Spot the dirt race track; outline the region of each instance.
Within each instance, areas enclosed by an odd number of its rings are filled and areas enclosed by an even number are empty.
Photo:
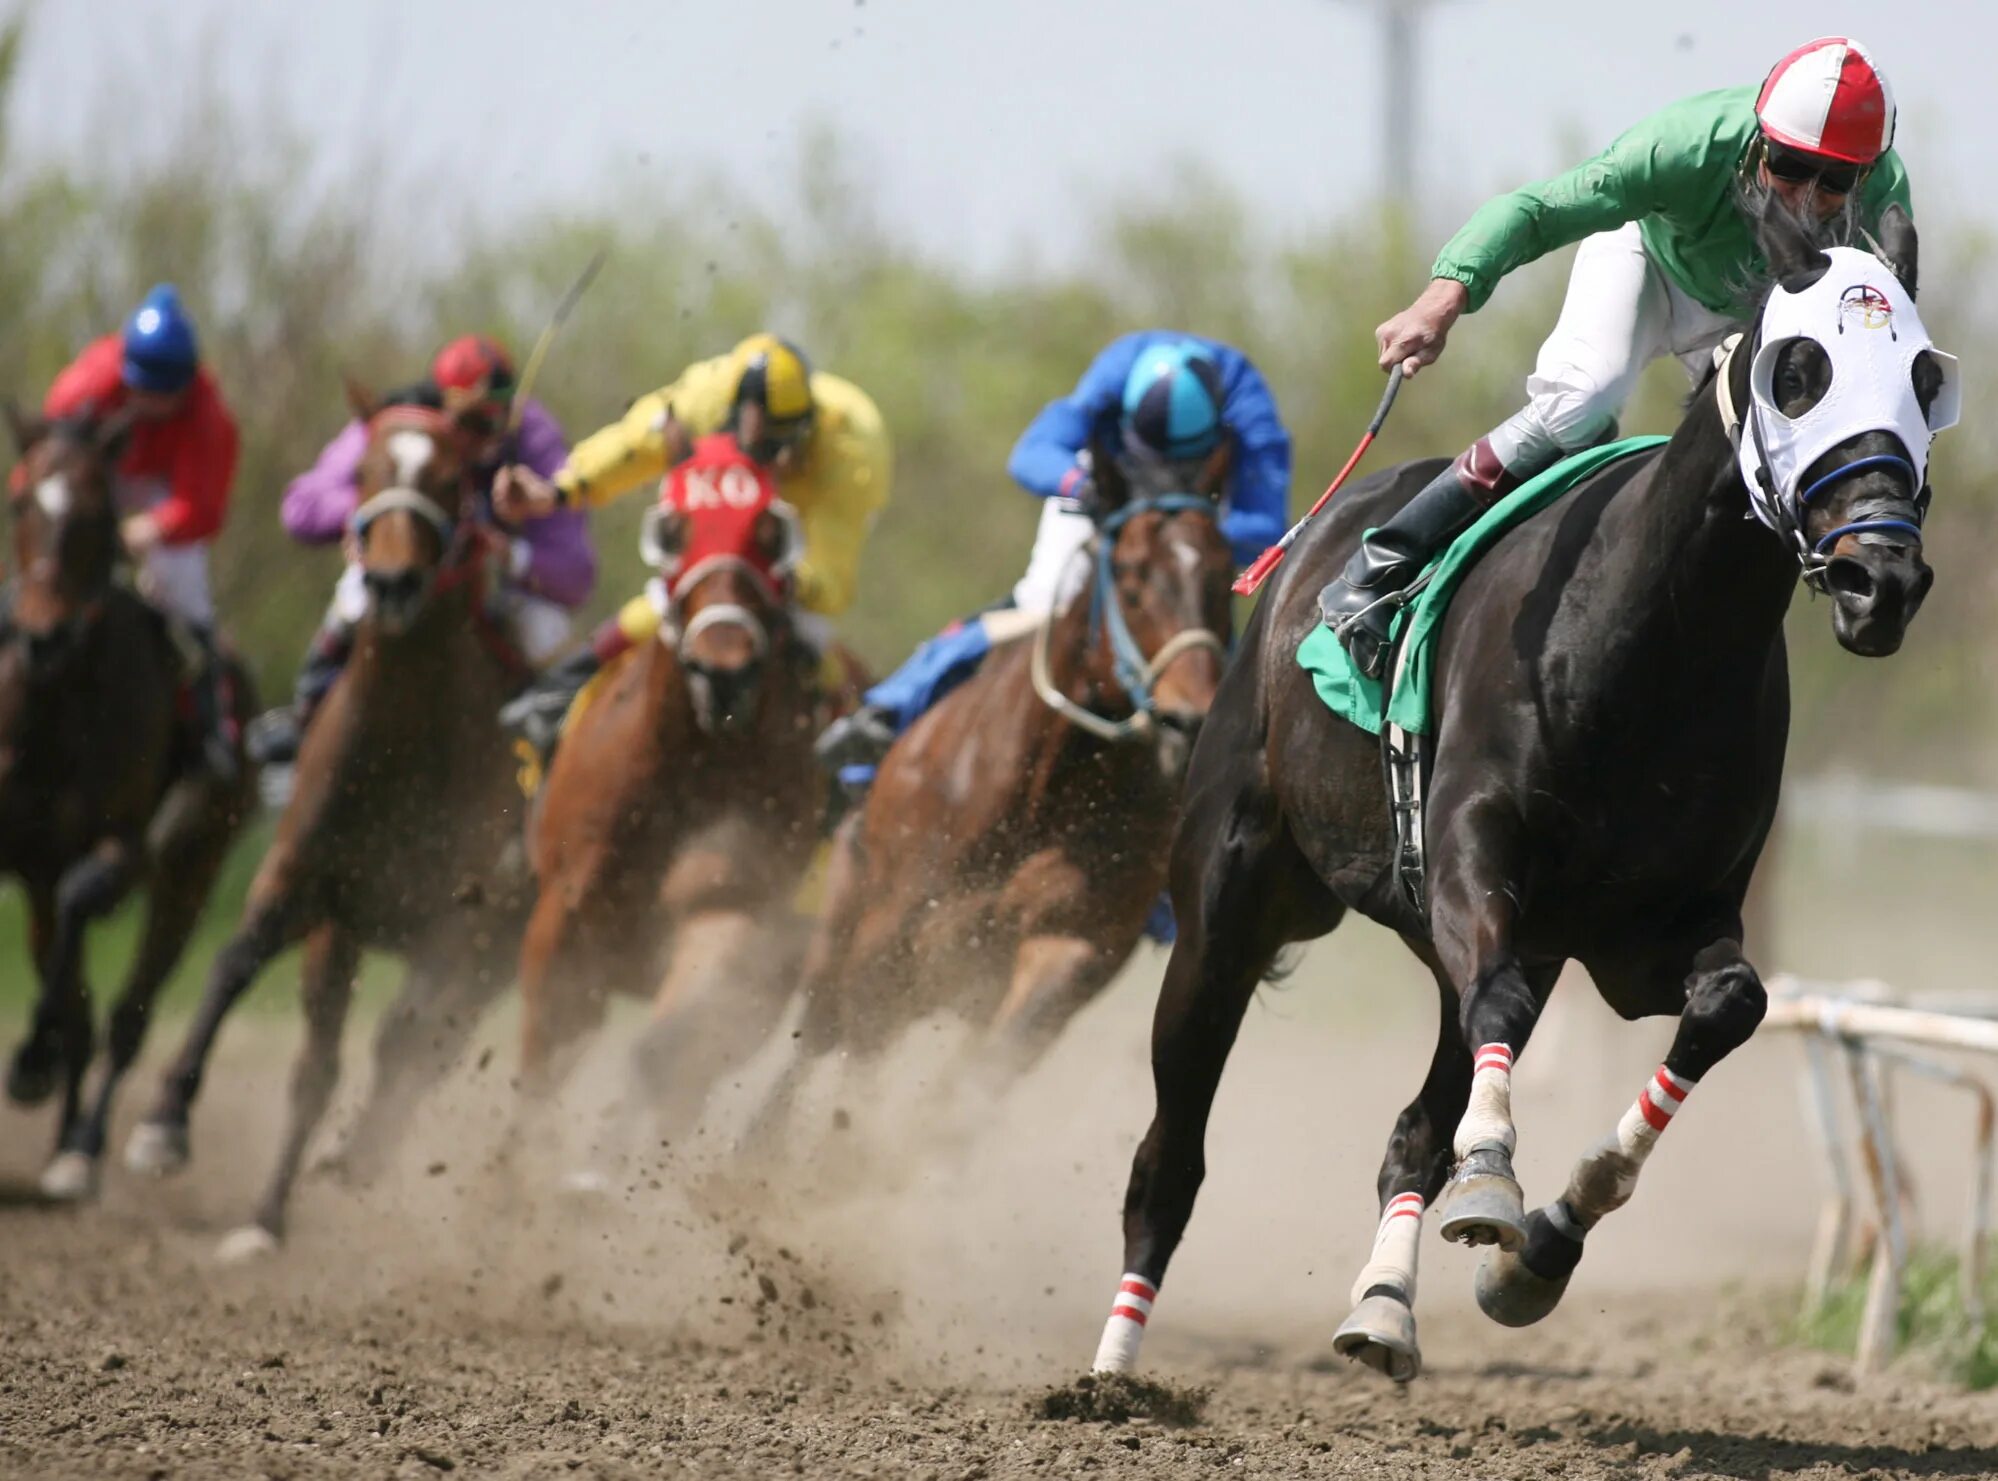
[[[1599,1231],[1565,1308],[1538,1330],[1511,1333],[1483,1321],[1468,1298],[1472,1257],[1426,1235],[1421,1312],[1427,1372],[1405,1393],[1331,1356],[1329,1338],[1372,1232],[1371,1180],[1383,1133],[1427,1056],[1422,994],[1386,954],[1361,952],[1378,986],[1347,1002],[1317,963],[1253,1013],[1215,1115],[1204,1199],[1158,1307],[1144,1368],[1205,1409],[1192,1424],[1046,1418],[1046,1407],[1107,1406],[1102,1391],[1076,1390],[1118,1268],[1117,1208],[1130,1149],[1150,1110],[1142,1031],[1160,959],[1148,956],[1007,1103],[954,1138],[914,1145],[905,1128],[937,1124],[921,1096],[948,1050],[918,1044],[876,1090],[823,1090],[805,1123],[831,1125],[830,1099],[859,1108],[799,1182],[724,1183],[714,1145],[669,1150],[592,1199],[555,1193],[553,1168],[506,1174],[492,1162],[506,1127],[507,1024],[493,1026],[494,1054],[454,1079],[415,1129],[396,1177],[362,1194],[323,1178],[304,1187],[283,1254],[249,1269],[216,1266],[213,1242],[245,1212],[274,1138],[295,1025],[277,1017],[236,1024],[195,1118],[196,1164],[175,1183],[143,1185],[114,1167],[97,1208],[51,1212],[15,1195],[0,1212],[0,1476],[888,1476],[964,1478],[1030,1475],[1504,1477],[1974,1477],[1998,1474],[1998,1398],[1960,1394],[1907,1372],[1854,1386],[1842,1360],[1776,1343],[1814,1212],[1815,1176],[1795,1113],[1792,1049],[1760,1045],[1723,1069],[1682,1114],[1631,1209]],[[1606,1128],[1659,1051],[1653,1029],[1602,1036],[1578,1013],[1559,1086],[1522,1072],[1518,1109],[1528,1196],[1545,1196],[1583,1143]],[[44,1119],[0,1114],[0,1178],[19,1191],[38,1167]],[[583,1104],[562,1130],[581,1141],[596,1112]],[[1957,1192],[1939,1169],[1937,1205],[1954,1214]]]

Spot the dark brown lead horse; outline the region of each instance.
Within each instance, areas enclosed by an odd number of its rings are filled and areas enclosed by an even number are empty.
[[[180,714],[181,662],[161,615],[113,578],[122,556],[113,481],[123,422],[32,424],[7,407],[21,462],[9,501],[16,574],[0,615],[0,870],[20,876],[28,896],[32,948],[42,984],[31,1028],[10,1063],[6,1092],[19,1104],[33,1104],[63,1090],[56,1154],[40,1178],[43,1195],[65,1201],[94,1193],[115,1090],[141,1049],[154,998],[180,958],[231,840],[255,801],[252,776],[224,785],[199,766],[190,717]],[[109,1024],[103,1078],[86,1108],[83,1088],[95,1038],[82,958],[86,928],[143,883],[147,907],[139,945]],[[248,685],[237,671],[234,688],[241,717],[250,708]]]
[[[797,952],[789,907],[816,847],[828,787],[812,756],[815,655],[799,641],[787,612],[789,576],[801,551],[799,530],[768,476],[728,438],[709,438],[670,477],[647,538],[648,560],[660,569],[668,610],[658,635],[605,674],[599,690],[572,718],[537,802],[530,849],[541,891],[521,951],[523,1092],[535,1103],[555,1092],[583,1035],[600,1021],[611,992],[651,994],[655,1015],[636,1056],[641,1089],[669,1142],[697,1119],[713,1082],[755,1052],[792,997]]]
[[[289,1118],[275,1170],[251,1225],[232,1234],[222,1253],[246,1257],[275,1247],[303,1150],[331,1099],[359,953],[367,947],[402,956],[408,975],[377,1029],[373,1085],[346,1145],[346,1168],[359,1180],[377,1172],[422,1094],[464,1046],[485,1006],[507,985],[529,893],[525,867],[517,863],[521,805],[508,748],[494,717],[517,675],[486,629],[481,597],[500,561],[476,515],[461,436],[451,420],[423,406],[378,406],[358,389],[350,397],[370,428],[357,519],[368,602],[350,661],[309,728],[299,757],[295,791],[253,882],[238,932],[215,960],[201,1007],[147,1121],[136,1129],[126,1157],[135,1170],[170,1173],[187,1161],[189,1113],[217,1033],[227,1013],[271,958],[293,943],[305,942],[302,991],[308,1033],[294,1071]]]
[[[1427,810],[1428,906],[1420,911],[1401,892],[1377,742],[1324,710],[1294,655],[1318,620],[1315,596],[1362,535],[1418,490],[1440,465],[1409,464],[1359,486],[1297,548],[1258,610],[1195,753],[1171,873],[1181,929],[1157,1008],[1152,1041],[1157,1113],[1135,1157],[1124,1213],[1124,1275],[1095,1365],[1127,1370],[1203,1178],[1207,1114],[1246,1005],[1283,946],[1323,935],[1354,909],[1396,930],[1435,974],[1439,1033],[1427,1081],[1394,1126],[1379,1178],[1380,1228],[1335,1346],[1402,1381],[1420,1369],[1412,1305],[1421,1214],[1441,1194],[1444,1235],[1490,1246],[1477,1286],[1485,1312],[1510,1325],[1537,1321],[1558,1303],[1593,1225],[1632,1196],[1642,1161],[1689,1090],[1760,1024],[1766,995],[1742,948],[1741,902],[1774,814],[1787,738],[1788,694],[1783,625],[1799,572],[1828,592],[1838,641],[1861,655],[1893,653],[1933,581],[1921,553],[1918,451],[1884,431],[1844,435],[1779,489],[1781,539],[1752,518],[1730,421],[1762,446],[1776,416],[1792,424],[1822,402],[1833,379],[1828,348],[1806,332],[1761,343],[1767,299],[1749,335],[1660,452],[1611,465],[1509,534],[1463,581],[1442,629]],[[1523,1049],[1562,963],[1573,958],[1623,1017],[1677,1017],[1674,1046],[1617,1129],[1581,1159],[1564,1194],[1528,1216],[1511,1170],[1510,1059]],[[1881,228],[1888,266],[1850,251],[1826,255],[1780,214],[1762,223],[1763,252],[1789,303],[1835,271],[1870,305],[1885,303],[1890,268],[1913,299],[1916,240],[1906,217],[1891,211]],[[1882,379],[1863,411],[1878,417],[1911,395],[1932,427],[1944,369],[1921,337],[1895,352],[1882,332],[1871,349],[1908,356],[1908,389]],[[1751,401],[1751,368],[1767,370],[1760,404]],[[1831,340],[1844,304],[1816,331]]]
[[[773,1131],[812,1061],[833,1051],[870,1056],[927,1014],[947,1009],[984,1028],[977,1073],[995,1091],[1033,1061],[1130,958],[1161,889],[1186,757],[1220,682],[1231,626],[1231,554],[1216,520],[1221,457],[1203,473],[1200,493],[1142,492],[1128,488],[1106,449],[1096,449],[1104,514],[1088,550],[1092,578],[1067,605],[989,656],[978,672],[911,727],[887,753],[862,809],[840,829],[828,884],[826,912],[808,954],[800,1048],[759,1124]]]

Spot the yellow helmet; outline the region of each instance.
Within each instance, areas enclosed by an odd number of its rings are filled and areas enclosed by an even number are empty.
[[[738,369],[735,405],[755,404],[764,410],[772,434],[787,440],[809,432],[814,410],[810,386],[811,370],[803,354],[793,344],[765,332],[743,340],[731,354]]]

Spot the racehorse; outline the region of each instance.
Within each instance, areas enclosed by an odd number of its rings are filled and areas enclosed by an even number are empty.
[[[788,609],[788,588],[803,545],[798,525],[769,478],[729,437],[713,437],[675,468],[646,524],[643,547],[666,613],[659,634],[610,670],[572,716],[536,804],[529,851],[541,889],[522,947],[522,1087],[530,1105],[546,1100],[563,1078],[583,1034],[601,1020],[610,989],[653,991],[653,1018],[637,1054],[642,1086],[668,1139],[697,1118],[713,1081],[751,1054],[780,1017],[796,980],[788,908],[816,848],[828,788],[813,758],[815,655],[800,641]]]
[[[1894,653],[1934,580],[1921,555],[1928,434],[1953,420],[1954,391],[1913,310],[1917,238],[1897,209],[1881,225],[1884,262],[1848,248],[1822,253],[1786,214],[1767,213],[1758,230],[1775,286],[1661,450],[1612,463],[1513,531],[1467,575],[1450,606],[1435,659],[1433,766],[1426,783],[1427,908],[1404,889],[1377,742],[1325,710],[1295,655],[1319,620],[1315,596],[1357,543],[1439,470],[1435,460],[1402,466],[1363,483],[1302,541],[1254,617],[1193,758],[1171,877],[1181,927],[1156,1010],[1152,1046],[1157,1112],[1135,1156],[1124,1212],[1124,1276],[1096,1358],[1099,1371],[1127,1371],[1203,1177],[1207,1114],[1247,1003],[1284,946],[1326,934],[1352,909],[1394,929],[1433,973],[1440,996],[1438,1038],[1424,1085],[1393,1126],[1378,1184],[1382,1223],[1334,1347],[1403,1382],[1421,1365],[1412,1307],[1421,1216],[1441,1193],[1444,1236],[1487,1248],[1476,1286],[1482,1309],[1510,1326],[1538,1321],[1560,1300],[1592,1226],[1632,1196],[1641,1164],[1692,1086],[1758,1027],[1767,998],[1741,944],[1743,895],[1774,816],[1789,725],[1783,622],[1799,575],[1828,596],[1837,641],[1858,655]],[[1513,1175],[1509,1075],[1562,964],[1574,958],[1621,1017],[1676,1016],[1673,1048],[1613,1133],[1581,1158],[1563,1195],[1528,1215]],[[1779,538],[1753,518],[1744,462],[1763,467],[1828,398],[1835,355],[1866,354],[1811,457],[1765,485],[1764,504]],[[1851,284],[1809,331],[1781,327],[1796,305]],[[1914,426],[1907,438],[1869,428]]]
[[[1010,642],[899,738],[883,760],[863,807],[841,827],[828,880],[826,912],[807,952],[806,1006],[798,1050],[758,1125],[776,1126],[811,1062],[833,1050],[868,1057],[925,1015],[945,1008],[984,1028],[975,1070],[994,1091],[1032,1062],[1133,953],[1161,891],[1186,755],[1217,690],[1231,628],[1231,553],[1216,521],[1226,448],[1205,467],[1193,492],[1132,487],[1106,447],[1093,450],[1102,514],[1085,553],[1089,579],[1026,639]]]
[[[201,767],[192,716],[181,712],[183,661],[162,615],[114,577],[122,556],[112,472],[128,421],[29,423],[9,404],[8,421],[21,461],[9,499],[16,577],[0,615],[0,869],[21,877],[28,896],[31,947],[41,980],[32,1026],[8,1068],[7,1094],[19,1104],[37,1104],[62,1087],[56,1154],[39,1181],[44,1197],[74,1201],[94,1194],[115,1090],[141,1048],[154,998],[185,948],[230,842],[254,801],[254,778],[221,783]],[[143,883],[146,917],[122,995],[111,1015],[103,1079],[86,1107],[82,1089],[95,1038],[82,954],[86,928]],[[254,696],[231,660],[232,696],[240,719]]]
[[[346,1145],[345,1166],[359,1180],[376,1173],[420,1095],[469,1039],[481,1011],[508,982],[529,886],[518,856],[520,804],[507,745],[493,718],[520,670],[485,618],[484,595],[505,557],[476,513],[460,429],[447,416],[416,404],[379,406],[361,387],[349,386],[350,402],[370,428],[354,525],[367,600],[351,659],[309,728],[296,766],[296,787],[252,884],[237,932],[214,962],[200,1009],[147,1121],[135,1130],[126,1158],[139,1171],[172,1172],[189,1158],[188,1114],[222,1020],[269,960],[292,943],[305,942],[301,992],[308,1032],[293,1072],[289,1116],[276,1166],[251,1224],[230,1237],[223,1252],[243,1256],[275,1248],[303,1150],[331,1099],[358,958],[364,947],[400,954],[408,969],[399,995],[378,1025],[373,1086]]]

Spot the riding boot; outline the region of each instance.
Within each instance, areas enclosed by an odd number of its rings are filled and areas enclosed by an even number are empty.
[[[291,704],[265,712],[253,721],[246,732],[246,751],[259,766],[282,766],[294,763],[310,720],[344,668],[353,648],[354,626],[333,615],[316,631],[297,679]]]
[[[605,661],[594,645],[583,648],[538,673],[521,693],[502,707],[498,717],[503,728],[522,736],[544,761],[551,758],[568,712],[580,690],[603,668]]]
[[[920,645],[904,664],[869,690],[861,707],[830,725],[815,744],[815,754],[823,767],[836,772],[843,767],[877,765],[897,737],[953,689],[971,677],[993,645],[982,612],[952,626]]]
[[[1320,591],[1319,604],[1322,619],[1348,648],[1358,669],[1372,679],[1384,676],[1392,620],[1400,604],[1395,598],[1452,538],[1466,528],[1499,497],[1517,487],[1521,480],[1500,464],[1487,439],[1479,439],[1383,525],[1365,536],[1339,577]]]
[[[228,670],[210,628],[189,626],[198,654],[197,667],[188,682],[199,729],[202,765],[211,778],[224,785],[233,784],[241,774],[240,737],[227,690],[231,688]]]

